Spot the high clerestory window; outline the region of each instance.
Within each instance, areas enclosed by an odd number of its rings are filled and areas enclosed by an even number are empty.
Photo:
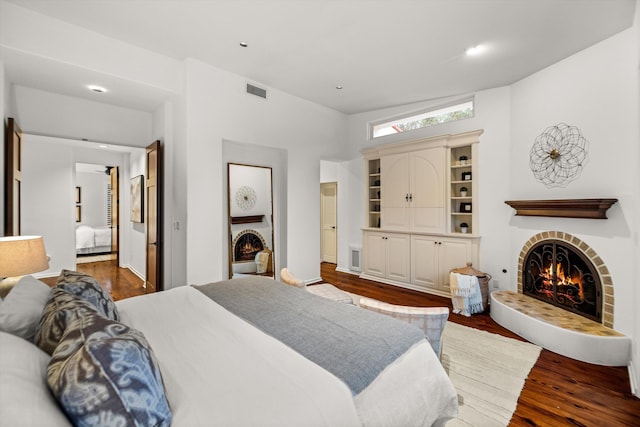
[[[390,121],[379,122],[379,123],[370,123],[371,139],[388,135],[400,133],[412,130],[419,129],[435,125],[473,117],[474,115],[474,102],[472,98],[464,101],[450,105],[437,107],[432,109],[422,111],[417,113],[413,112],[408,115],[399,116]]]

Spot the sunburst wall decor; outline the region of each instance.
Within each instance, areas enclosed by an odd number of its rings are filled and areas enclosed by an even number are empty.
[[[549,187],[563,187],[579,176],[588,159],[587,154],[589,144],[578,128],[561,123],[554,126],[549,127],[536,138],[530,152],[530,167],[536,179]]]

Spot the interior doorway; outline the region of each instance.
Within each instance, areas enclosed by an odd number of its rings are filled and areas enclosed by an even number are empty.
[[[320,199],[321,211],[321,262],[337,263],[337,182],[331,182],[329,183],[321,183]]]
[[[118,194],[119,182],[119,168],[115,166],[87,163],[76,163],[75,185],[75,222],[76,264],[92,262],[116,260],[117,265],[119,251],[119,198]]]

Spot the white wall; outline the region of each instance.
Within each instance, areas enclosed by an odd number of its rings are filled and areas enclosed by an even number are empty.
[[[76,263],[75,244],[75,198],[74,183],[75,167],[72,147],[49,143],[42,138],[25,135],[23,141],[23,149],[21,203],[21,234],[26,235],[42,235],[46,250],[50,258],[48,270],[38,273],[36,277],[57,276],[63,268],[75,270]]]
[[[130,216],[130,209],[126,210],[124,216],[120,217],[122,222],[120,225],[121,229],[125,228],[128,229],[129,241],[126,248],[129,256],[124,258],[128,260],[127,266],[141,278],[146,278],[146,224],[142,223],[132,222]],[[128,173],[124,174],[130,178],[122,183],[125,191],[120,196],[121,200],[126,199],[131,207],[130,192],[130,179],[137,176],[146,174],[146,150],[140,149],[134,152],[129,156]]]
[[[102,172],[81,172],[76,170],[75,179],[75,186],[80,188],[80,192],[81,220],[79,224],[95,227],[106,226],[109,213],[107,184],[109,183],[109,176]]]
[[[151,143],[152,113],[120,107],[20,86],[14,86],[15,96],[15,116],[24,133],[40,134],[73,139],[85,139],[93,141],[113,143],[119,145],[143,147]]]
[[[107,164],[120,167],[120,204],[119,217],[121,221],[120,234],[120,265],[131,268],[140,274],[145,274],[145,252],[144,227],[141,236],[139,230],[135,230],[129,219],[129,183],[132,172],[138,174],[141,167],[140,159],[144,160],[144,149],[134,150],[135,155],[96,148],[77,147],[78,141],[34,135],[25,134],[23,139],[22,210],[22,234],[43,235],[48,253],[51,257],[50,268],[39,274],[40,277],[58,275],[61,269],[75,269],[76,264],[75,249],[75,163]],[[132,165],[130,157],[136,159],[136,165]]]
[[[266,100],[244,93],[247,80],[240,76],[229,73],[194,60],[186,60],[186,121],[187,139],[186,150],[187,216],[188,220],[187,239],[187,280],[189,284],[205,283],[225,277],[226,267],[224,262],[227,249],[226,232],[223,225],[225,212],[223,177],[226,173],[222,153],[222,141],[227,140],[284,149],[288,152],[287,177],[287,264],[305,279],[319,277],[320,244],[319,239],[319,195],[320,159],[335,157],[344,141],[346,118],[343,114],[269,88]]]

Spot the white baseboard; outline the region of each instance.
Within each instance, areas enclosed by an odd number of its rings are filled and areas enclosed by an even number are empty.
[[[628,370],[631,392],[635,397],[640,397],[640,392],[636,374],[633,363],[633,360],[629,362],[628,366]]]
[[[129,269],[132,273],[138,277],[144,282],[146,281],[146,280],[145,276],[140,273],[134,268],[130,265],[124,265],[121,267]]]
[[[305,282],[305,285],[318,283],[323,281],[321,277],[316,277],[318,278],[314,278],[303,281]]]

